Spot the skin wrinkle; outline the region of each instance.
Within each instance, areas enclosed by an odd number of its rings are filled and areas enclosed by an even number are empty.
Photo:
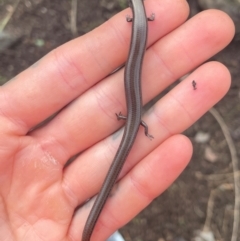
[[[62,151],[59,153],[63,153],[66,155],[64,156],[66,157],[62,158],[66,160],[62,162],[65,164],[63,166],[66,164],[68,157],[69,157],[71,156],[69,152],[67,152],[67,148],[65,148],[63,144],[55,138],[53,138],[52,141],[59,151],[60,150]]]
[[[59,75],[66,85],[70,90],[71,92],[72,90],[76,91],[76,87],[71,85],[68,79],[70,78],[66,77],[65,77],[64,73],[61,68],[62,64],[63,65],[60,60],[64,60],[64,63],[67,63],[68,67],[73,68],[70,62],[69,61],[63,54],[59,49],[56,49],[52,51],[52,53],[55,59],[56,60],[52,62],[55,62],[56,69],[59,74]],[[88,85],[86,82],[85,78],[82,74],[83,79],[85,80],[85,84]],[[80,71],[77,68],[78,72]],[[58,56],[61,55],[61,57]]]
[[[9,217],[10,217],[10,212],[8,211],[9,209],[6,204],[3,198],[1,198],[1,202],[5,204],[4,205],[6,212],[6,216]],[[13,178],[11,178],[9,186],[9,191],[10,189],[11,190],[12,182],[13,182]],[[11,176],[14,176],[12,175],[13,171],[13,165],[11,165]],[[9,194],[10,191],[8,192]],[[8,219],[9,221],[9,218]]]
[[[54,49],[52,52],[55,59],[56,60],[52,62],[55,63],[55,64],[58,74],[64,82],[68,88],[69,87],[71,89],[72,89],[68,82],[63,74],[63,73],[60,67],[59,66],[63,65],[61,64],[60,63],[58,55],[58,51],[59,53],[58,49]]]
[[[149,190],[149,188],[145,188],[144,185],[141,184],[139,179],[137,176],[135,179],[135,174],[134,172],[130,172],[130,175],[129,175],[131,183],[133,187],[141,196],[141,198],[142,198],[146,199],[147,203],[150,203],[152,200],[154,196],[154,195],[150,194],[146,194],[148,193],[143,191],[144,189]],[[141,169],[145,171],[147,174],[148,172],[143,167],[143,165]],[[146,163],[145,164],[146,166]]]
[[[171,36],[177,44],[178,48],[180,48],[184,51],[182,52],[186,54],[185,55],[187,58],[189,63],[187,65],[189,64],[189,66],[198,66],[195,63],[195,58],[193,58],[192,59],[191,54],[190,55],[185,47],[183,42],[178,40],[175,35],[176,34],[172,34],[172,36]],[[186,62],[186,58],[184,58],[185,61],[183,62]],[[182,60],[182,57],[181,58]]]
[[[165,120],[164,122],[163,119],[161,115],[162,111],[160,109],[159,111],[154,111],[153,113],[157,118],[159,125],[160,129],[163,129],[161,128],[165,129],[166,133],[167,131],[167,136],[166,134],[164,139],[166,139],[175,134],[177,134],[173,132],[169,129],[167,124]],[[154,110],[158,109],[156,108],[154,108]],[[161,126],[163,127],[160,127]]]
[[[58,162],[56,158],[55,158],[47,151],[45,151],[43,156],[40,160],[41,162],[47,165],[49,164],[47,163],[50,163],[54,165],[54,166],[60,166],[59,164],[61,163],[59,162]]]
[[[171,82],[172,82],[176,79],[178,79],[175,76],[175,75],[168,66],[167,64],[158,52],[161,52],[157,50],[156,49],[156,45],[154,45],[146,52],[151,51],[153,54],[152,59],[154,55],[155,56],[154,60],[155,59],[159,62],[159,66],[164,66],[164,67],[169,74],[170,76]],[[169,85],[171,84],[170,82]]]
[[[1,195],[0,197],[1,203],[3,204],[3,208],[1,208],[1,212],[2,214],[2,209],[5,210],[5,215],[6,213],[5,217],[6,215],[6,219],[2,219],[4,218],[0,219],[5,223],[6,223],[6,227],[8,222],[9,224],[10,222],[8,221],[10,221],[8,209],[6,205],[5,201],[2,197]],[[13,236],[11,234],[11,230],[9,227],[9,235]]]
[[[105,233],[111,233],[111,231],[116,229],[116,227],[119,227],[119,223],[121,223],[121,221],[117,219],[117,218],[114,214],[113,216],[113,212],[111,212],[108,206],[106,204],[104,207],[104,212],[108,215],[103,215],[108,218],[107,219],[102,216],[102,219],[101,217],[97,220],[97,224],[93,232],[94,235],[92,236],[97,236],[98,230],[99,230],[100,234],[102,229],[108,230],[110,231]],[[109,209],[109,211],[107,210]]]
[[[68,229],[68,234],[69,236],[68,241],[77,241],[77,240],[73,238],[73,235],[75,234],[70,234]],[[60,240],[62,241],[66,241],[66,239],[62,239],[64,240]],[[78,239],[78,241],[79,241],[79,240]]]
[[[109,161],[104,165],[108,164],[107,165],[108,169],[112,163],[114,157],[116,153],[118,148],[119,148],[119,145],[121,140],[122,139],[118,138],[114,140],[114,139],[110,137],[110,138],[105,139],[103,142],[104,146],[105,146],[104,148],[106,151],[104,153],[105,160]]]
[[[80,192],[83,193],[89,193],[89,187],[85,185],[81,185],[80,187],[82,191]],[[78,205],[78,206],[85,202],[87,200],[82,200],[78,199],[77,205],[75,207]],[[92,197],[99,191],[95,190],[94,194],[91,195]],[[86,186],[87,189],[86,190],[82,187]],[[105,164],[103,165],[107,165],[108,168],[110,165],[109,163],[109,165]],[[109,158],[106,158],[107,161]],[[79,192],[79,188],[77,191]],[[111,159],[109,162],[110,164]],[[107,152],[108,151],[104,152],[107,153]],[[77,186],[79,186],[78,184]],[[77,195],[76,193],[75,195]],[[87,203],[89,203],[88,201]],[[84,174],[85,176],[85,173]],[[74,194],[74,191],[73,192]],[[92,201],[92,198],[91,199]]]
[[[195,123],[196,120],[191,117],[190,113],[184,106],[181,102],[182,101],[180,101],[175,97],[176,96],[172,94],[170,90],[169,95],[171,98],[172,96],[172,99],[176,101],[178,103],[178,107],[179,106],[186,112],[181,112],[184,113],[189,117],[190,121],[190,123]],[[176,134],[178,133],[173,133]]]
[[[32,229],[32,224],[31,226],[28,222],[24,221],[26,222],[22,223],[22,225],[18,227],[18,231],[19,229],[21,233],[21,229],[24,228],[24,229],[26,228],[22,226],[27,226],[28,229],[25,231],[25,236],[24,234],[23,239],[24,241],[24,237],[28,235],[28,231],[29,233]],[[34,233],[36,234],[35,231]]]
[[[17,145],[16,150],[14,153],[15,153],[13,157],[12,156],[13,161],[10,161],[10,158],[8,158],[9,162],[7,163],[12,163],[11,166],[11,179],[9,185],[9,190],[8,194],[11,193],[11,189],[13,181],[13,179],[14,175],[13,175],[15,167],[14,169],[14,160],[16,159],[16,155],[17,155],[21,148],[21,143],[20,145],[21,139],[22,141],[24,137],[17,139],[19,140]],[[8,215],[10,215],[8,211],[8,208],[6,208],[6,209],[8,216],[9,218],[10,216]]]
[[[35,235],[34,239],[35,238],[37,237],[38,239],[38,241],[42,240],[43,241],[47,241],[42,238],[37,234],[36,233],[34,230],[33,232]],[[24,235],[23,240],[27,240],[26,239],[25,237],[29,234],[27,233],[31,231],[32,230],[28,230],[28,232]],[[31,235],[32,237],[32,234]]]
[[[9,115],[7,112],[8,111],[3,111],[3,108],[0,108],[0,115],[2,115],[7,121],[8,123],[9,121],[15,126],[14,131],[15,132],[17,130],[24,130],[26,131],[17,133],[19,132],[13,133],[20,136],[26,134],[28,127],[27,129],[27,124],[25,122],[18,118],[14,118],[14,117]],[[7,109],[9,112],[10,113],[9,109],[14,109],[10,107],[11,100],[10,95],[7,94],[8,92],[2,88],[0,89],[2,91],[0,92],[1,98],[1,103],[5,103],[5,107],[7,103],[8,108]],[[14,93],[9,93],[11,94],[13,94]],[[13,134],[12,132],[11,134]]]
[[[108,69],[109,63],[105,57],[105,56],[99,56],[99,51],[98,52],[99,48],[101,51],[102,47],[102,37],[104,36],[100,35],[99,35],[98,39],[97,36],[94,35],[93,39],[95,40],[93,41],[85,41],[84,44],[87,52],[89,56],[92,56],[91,61],[92,59],[92,63],[96,62],[95,63],[97,64],[91,64],[93,65],[91,66],[97,65],[102,73],[97,74],[100,76],[105,76],[107,75],[106,72],[109,72],[109,67]],[[98,58],[95,57],[98,56],[100,57]],[[97,55],[95,54],[98,53]],[[104,65],[103,63],[104,61]],[[106,71],[105,69],[106,67]]]
[[[49,152],[44,149],[46,148],[42,146],[41,143],[37,143],[37,144],[32,145],[32,148],[36,148],[36,150],[40,150],[41,152],[41,157],[37,163],[39,163],[39,165],[43,165],[44,169],[49,170],[50,167],[54,172],[54,176],[50,176],[52,177],[48,179],[49,181],[48,185],[40,186],[38,188],[39,193],[41,191],[46,190],[50,187],[51,189],[52,184],[55,183],[57,176],[60,170],[62,170],[62,166],[61,163],[56,160]],[[29,146],[26,146],[25,148],[21,150],[21,151],[25,152],[26,151],[24,150],[29,148]],[[20,151],[16,154],[21,155]],[[53,169],[53,166],[57,167]],[[12,176],[14,176],[13,174]],[[52,178],[53,177],[55,178]]]
[[[41,159],[39,159],[43,162],[42,163],[46,164],[47,167],[49,162],[50,163],[50,167],[53,168],[53,166],[57,166],[57,169],[56,170],[62,169],[62,164],[61,162],[56,159],[58,158],[53,157],[53,156],[47,149],[46,151],[45,144],[41,142],[39,144],[40,150],[42,151],[42,155],[43,154]]]
[[[123,128],[116,132],[119,132],[119,136],[118,134],[117,138],[112,138],[112,135],[113,137],[115,133],[113,134],[108,138],[104,139],[102,143],[104,147],[104,157],[100,159],[104,160],[105,164],[106,167],[107,165],[107,169],[106,170],[108,170],[110,167],[113,161],[113,159],[116,154],[117,150],[118,150],[122,135],[123,135]],[[121,174],[120,174],[117,180],[121,177]],[[107,173],[107,171],[106,172],[105,176]]]
[[[54,153],[61,153],[61,155],[57,155],[61,157],[57,162],[59,165],[60,163],[61,168],[64,167],[65,163],[66,163],[68,158],[70,155],[70,153],[68,153],[66,148],[64,146],[60,141],[61,140],[57,140],[55,136],[52,136],[45,139],[41,139],[39,142],[39,144],[43,153],[49,153],[46,155],[51,154],[49,155],[53,156],[53,152],[48,149],[52,149],[53,146]],[[55,159],[57,159],[56,157]]]
[[[67,199],[71,205],[73,209],[80,204],[81,204],[82,201],[79,200],[75,194],[74,196],[74,191],[72,191],[72,188],[71,190],[69,183],[68,185],[68,180],[65,176],[65,179],[64,177],[61,185],[63,189],[63,191],[65,194],[67,198]],[[80,185],[80,187],[83,191],[82,193],[87,193],[85,192],[84,191],[84,190],[83,185]],[[68,199],[70,198],[71,200]]]
[[[106,172],[103,176],[101,182],[105,177],[107,172],[112,163],[114,157],[116,153],[119,146],[119,144],[121,140],[122,139],[118,138],[118,142],[116,141],[112,141],[112,139],[110,136],[102,141],[103,148],[105,151],[103,156],[101,156],[101,160],[103,161],[104,166],[106,166],[105,171]],[[98,192],[97,186],[96,185],[94,193],[91,195],[93,196],[97,194]],[[85,193],[87,193],[86,191]]]
[[[63,143],[67,141],[65,140],[70,140],[71,143],[75,143],[79,141],[77,136],[75,138],[76,132],[77,131],[70,128],[68,128],[63,117],[65,115],[63,114],[62,116],[60,112],[60,117],[59,119],[61,124],[57,126],[61,126],[62,137],[63,136],[65,137],[63,138],[58,136],[58,134],[56,135],[56,130],[53,131],[53,135],[55,135],[59,139],[60,143],[62,142],[61,146],[66,147],[66,144]],[[67,148],[68,149],[70,154],[66,159],[68,159],[77,154],[78,153],[82,152],[84,147],[80,146],[79,147],[78,149],[74,148],[73,151],[71,148]],[[79,128],[80,132],[81,130],[80,135],[87,135],[84,133],[89,133],[87,129],[80,126]],[[83,113],[80,113],[78,116],[78,120],[80,124],[83,118],[86,117],[86,114],[84,111],[84,115]],[[75,115],[72,119],[72,116],[70,122],[74,123],[75,122],[71,120],[73,119],[74,121],[75,117]],[[53,126],[52,122],[51,124],[50,122],[50,126]],[[85,111],[85,109],[83,110]]]
[[[73,235],[75,234],[69,234],[68,233],[69,237],[67,241],[79,241],[79,238],[78,240],[73,238]],[[65,237],[64,239],[60,240],[62,241],[66,241]]]
[[[159,124],[159,128],[161,129],[161,125],[163,129],[165,129],[168,134],[169,135],[165,136],[165,139],[169,138],[168,137],[173,135],[175,133],[171,133],[171,132],[167,127],[162,120],[163,119],[160,112],[162,111],[158,110],[160,111],[156,111],[157,108],[154,106],[158,105],[156,103],[152,108],[153,112],[152,110],[152,115],[155,116]]]
[[[17,232],[17,229],[21,229],[21,227],[27,224],[27,228],[28,226],[29,228],[27,232],[30,230],[32,225],[31,225],[21,216],[16,212],[13,214],[19,218],[19,219],[23,221],[21,225],[20,226],[16,226],[15,225],[16,229]],[[15,238],[16,241],[17,239],[16,240],[17,235],[16,237],[16,231],[13,235]],[[13,222],[10,222],[10,223],[12,227]],[[11,230],[14,230],[14,228],[11,228]],[[14,219],[16,219],[15,216]]]
[[[109,27],[108,31],[112,30],[110,31],[117,37],[115,37],[119,42],[120,44],[121,42],[121,46],[120,49],[124,49],[126,45],[129,45],[130,43],[130,35],[128,35],[125,39],[125,34],[123,34],[123,33],[118,30],[120,30],[119,25],[116,26],[112,24],[116,22],[111,21],[111,19],[106,22],[106,24],[110,25],[109,26]],[[113,67],[111,69],[117,68],[115,66],[111,66]],[[126,22],[126,19],[125,20]]]
[[[112,110],[112,109],[109,108],[109,104],[106,108],[106,105],[102,103],[111,103],[111,106],[114,106],[116,110],[117,108],[115,107],[120,106],[123,110],[123,106],[121,101],[117,98],[116,99],[116,95],[113,95],[111,91],[105,91],[105,88],[102,87],[102,85],[96,85],[92,87],[91,91],[95,92],[94,93],[93,95],[96,99],[99,107],[106,116],[112,120],[117,120],[116,116]]]
[[[65,51],[61,52],[61,56],[62,56],[65,62],[67,62],[68,66],[72,67],[70,68],[75,68],[75,69],[77,72],[78,79],[84,80],[80,82],[82,83],[78,83],[78,86],[80,86],[82,90],[83,89],[88,89],[90,85],[89,84],[87,80],[87,79],[83,73],[83,71],[82,71],[80,66],[78,65],[80,64],[74,63],[76,62],[72,59],[71,55],[66,56],[64,55]],[[68,83],[73,90],[75,90],[76,86],[75,85],[71,86],[71,85],[68,81]],[[79,76],[81,77],[83,78],[79,78]]]
[[[42,238],[39,234],[37,234],[35,230],[36,230],[36,226],[35,228],[36,225],[38,228],[38,224],[42,222],[46,222],[50,219],[46,218],[47,219],[40,218],[40,219],[36,221],[38,222],[36,222],[32,225],[33,227],[34,232],[38,238],[39,236],[39,238],[44,241],[48,241],[49,239],[46,240],[45,237],[43,240],[43,236]],[[56,223],[55,220],[54,223]],[[67,230],[66,231],[67,233]]]

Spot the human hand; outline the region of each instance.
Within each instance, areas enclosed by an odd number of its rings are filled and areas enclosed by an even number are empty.
[[[0,117],[1,121],[0,152],[0,240],[9,241],[60,241],[80,241],[85,222],[92,205],[91,201],[84,205],[85,201],[97,193],[112,161],[121,139],[119,133],[110,135],[124,123],[116,120],[115,113],[126,112],[122,70],[108,76],[114,69],[126,61],[130,39],[131,25],[125,21],[125,16],[131,13],[129,9],[120,13],[95,30],[56,49],[2,87],[0,91]],[[190,75],[159,101],[155,105],[143,118],[148,124],[150,133],[155,137],[151,142],[144,135],[142,127],[130,155],[120,175],[119,180],[100,217],[91,240],[103,241],[117,229],[129,221],[172,183],[186,166],[191,157],[192,148],[189,140],[180,133],[190,126],[225,95],[230,85],[230,76],[228,71],[221,63],[211,62],[198,66],[227,45],[233,36],[234,28],[231,19],[220,11],[212,10],[203,12],[184,23],[188,14],[188,8],[185,0],[173,1],[156,1],[150,0],[145,3],[148,14],[154,12],[156,17],[154,22],[149,23],[149,42],[143,66],[142,88],[144,104],[151,99],[180,77],[195,69]],[[80,152],[75,161],[65,167],[68,159]],[[57,112],[53,118],[38,128],[33,128]],[[192,89],[192,80],[197,82],[197,90]],[[74,210],[81,205],[77,212]]]

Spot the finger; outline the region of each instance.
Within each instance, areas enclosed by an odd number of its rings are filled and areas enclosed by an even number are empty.
[[[10,131],[18,131],[18,134],[25,134],[29,129],[45,119],[62,108],[67,104],[107,75],[126,60],[129,44],[131,32],[131,24],[126,22],[125,17],[131,11],[127,9],[118,14],[98,28],[83,37],[74,40],[56,49],[21,74],[17,76],[15,80],[10,82],[1,88],[0,93],[1,112],[17,127]],[[163,0],[160,5],[158,1],[149,1],[146,3],[148,11],[154,10],[155,14],[161,17],[149,26],[150,31],[149,38],[149,45],[181,24],[187,17],[188,11],[187,2],[183,0],[176,2],[177,6],[173,8],[169,1]],[[163,27],[159,29],[158,26],[162,21],[166,22]]]
[[[159,101],[155,105],[148,113],[145,117],[146,122],[152,135],[154,135],[154,141],[149,141],[145,136],[141,127],[130,154],[125,163],[119,178],[123,177],[131,169],[142,159],[161,144],[165,140],[171,136],[182,132],[189,127],[223,97],[227,91],[230,85],[230,75],[225,66],[217,62],[210,62],[205,64],[197,69]],[[80,204],[97,193],[100,188],[113,159],[121,139],[121,134],[117,138],[114,136],[106,139],[85,151],[70,165],[64,170],[63,184],[64,188],[75,201],[75,203]],[[197,84],[197,89],[193,90],[192,82],[193,78]]]
[[[143,82],[143,98],[145,103],[149,101],[154,96],[178,79],[191,71],[220,51],[231,42],[235,31],[233,22],[227,14],[218,10],[207,10],[198,14],[163,38],[151,48],[145,59],[145,66],[143,69],[143,80],[148,80]],[[153,59],[155,56],[155,62]]]
[[[147,51],[145,61],[143,67],[143,94],[145,103],[152,98],[179,77],[187,73],[191,70],[227,45],[233,36],[233,24],[230,18],[225,14],[219,11],[213,10],[204,12],[187,22],[177,29],[170,33],[170,37],[166,36],[156,43]],[[120,111],[125,112],[125,102],[123,82],[123,72],[120,72],[107,78],[87,92],[65,110],[58,115],[54,120],[42,129],[34,133],[41,143],[52,138],[55,145],[49,146],[49,152],[58,152],[63,149],[67,153],[62,162],[66,161],[69,157],[91,146],[111,133],[125,123],[116,121],[115,113]],[[207,20],[211,24],[214,31],[210,31],[210,27],[206,25]],[[195,57],[194,62],[189,59],[190,55]],[[171,66],[171,73],[169,70],[166,66]],[[201,29],[201,34],[196,30]],[[225,82],[228,83],[229,79],[228,77]],[[163,49],[168,49],[168,53]],[[198,38],[194,37],[198,34]],[[175,39],[181,39],[181,41]]]
[[[111,196],[108,200],[94,230],[91,241],[98,240],[98,241],[105,240],[116,230],[128,222],[150,203],[155,198],[161,194],[166,189],[170,186],[172,182],[176,179],[186,166],[191,158],[192,148],[190,141],[185,136],[177,135],[168,139],[147,156],[117,184]],[[76,239],[76,241],[78,236],[79,238],[82,231],[88,214],[91,208],[93,202],[90,204],[84,206],[79,210],[74,218],[71,228],[69,231],[70,235]]]

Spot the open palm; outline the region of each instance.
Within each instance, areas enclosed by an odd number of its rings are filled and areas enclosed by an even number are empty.
[[[112,71],[126,61],[131,31],[131,24],[125,21],[125,16],[131,13],[129,9],[120,13],[95,30],[56,49],[28,69],[0,88],[0,241],[60,241],[65,240],[80,241],[85,222],[93,201],[84,202],[97,194],[119,144],[122,132],[109,136],[125,123],[116,121],[115,114],[121,111],[126,114],[122,69],[109,76]],[[156,18],[154,22],[149,23],[149,34],[148,49],[144,60],[142,84],[144,104],[150,100],[177,79],[195,69],[188,77],[174,88],[151,109],[143,118],[149,127],[149,132],[155,137],[152,142],[145,137],[141,128],[132,151],[121,173],[119,180],[100,217],[92,237],[92,241],[102,241],[130,220],[168,187],[178,176],[191,158],[192,148],[188,139],[179,134],[191,125],[224,96],[230,86],[230,76],[228,71],[221,63],[209,62],[199,67],[203,62],[226,46],[231,40],[235,29],[228,15],[216,10],[205,11],[184,23],[188,14],[188,7],[186,1],[150,0],[145,3],[148,14],[154,11]],[[82,153],[71,163],[66,165],[67,161],[78,153]],[[193,89],[192,80],[197,82],[196,90]],[[42,125],[37,126],[47,119]]]

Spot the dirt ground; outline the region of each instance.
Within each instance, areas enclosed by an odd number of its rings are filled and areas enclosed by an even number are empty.
[[[232,161],[226,140],[218,123],[211,113],[207,113],[192,127],[184,133],[192,140],[194,147],[194,153],[190,164],[174,184],[128,224],[120,230],[126,241],[188,241],[193,240],[195,231],[202,230],[208,216],[208,223],[217,240],[230,240],[233,221],[234,197],[232,170]],[[16,10],[5,30],[16,36],[16,40],[6,49],[0,53],[0,83],[3,83],[31,65],[51,50],[73,38],[70,27],[70,21],[71,1],[47,0],[22,0]],[[235,40],[224,50],[212,58],[225,64],[232,73],[232,83],[229,93],[215,107],[223,118],[236,147],[239,159],[240,156],[240,40]],[[117,1],[109,0],[93,1],[79,0],[77,24],[79,36],[86,33],[108,19],[127,6],[126,1]],[[0,20],[6,13],[6,9],[16,0],[0,0]],[[208,204],[212,204],[212,209],[208,209]],[[198,7],[192,12],[198,12]],[[200,136],[201,141],[195,137]],[[209,220],[211,214],[213,218]],[[205,136],[207,140],[203,141]]]

